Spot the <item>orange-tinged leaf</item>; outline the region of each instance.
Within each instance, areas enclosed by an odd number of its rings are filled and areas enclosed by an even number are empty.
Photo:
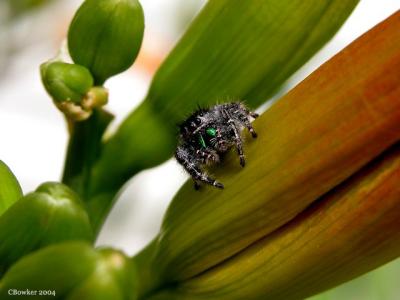
[[[235,155],[229,156],[224,166],[215,170],[215,174],[227,187],[222,191],[204,187],[201,192],[194,191],[191,182],[187,183],[176,195],[166,215],[159,236],[151,246],[136,258],[142,267],[148,269],[153,278],[159,276],[159,285],[172,281],[182,281],[197,275],[231,257],[292,219],[318,198],[343,181],[400,139],[400,11],[362,36],[322,66],[274,105],[253,124],[260,137],[256,141],[247,144],[247,166],[242,170]]]
[[[196,278],[190,280],[173,293],[169,299],[214,299],[223,300],[248,299],[303,299],[360,275],[385,263],[399,256],[400,250],[400,145],[396,145],[393,149],[363,169],[341,185],[330,192],[289,223],[221,265],[208,271]]]

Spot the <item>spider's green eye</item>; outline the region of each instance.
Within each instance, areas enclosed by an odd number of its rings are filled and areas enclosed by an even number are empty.
[[[214,128],[208,128],[207,127],[206,132],[209,136],[215,137],[216,135],[216,129]]]

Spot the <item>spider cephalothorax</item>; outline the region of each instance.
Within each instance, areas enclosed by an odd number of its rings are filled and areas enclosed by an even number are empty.
[[[199,183],[202,182],[212,185],[218,188],[224,188],[223,184],[208,176],[202,168],[205,165],[210,165],[219,162],[220,154],[227,152],[232,146],[236,146],[237,151],[240,158],[240,165],[245,166],[245,158],[243,153],[241,131],[245,126],[251,134],[253,138],[258,137],[251,125],[250,119],[258,117],[256,113],[249,111],[243,103],[238,102],[216,105],[208,109],[200,109],[195,112],[180,125],[179,145],[176,150],[175,155],[176,159],[186,170],[191,176],[195,182],[195,189],[199,188]]]

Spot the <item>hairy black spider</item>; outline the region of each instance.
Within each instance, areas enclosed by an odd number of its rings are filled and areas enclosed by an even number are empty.
[[[240,158],[240,163],[243,168],[245,164],[245,157],[243,152],[241,132],[245,126],[251,134],[254,139],[257,135],[250,123],[251,118],[256,118],[259,114],[252,112],[242,103],[238,102],[216,105],[208,109],[200,109],[195,112],[180,125],[179,145],[176,150],[175,156],[177,160],[191,176],[194,180],[196,189],[200,188],[200,181],[218,188],[223,189],[223,184],[208,176],[205,172],[202,167],[206,165],[211,165],[220,162],[220,155],[228,151],[232,146],[236,146],[237,152]]]

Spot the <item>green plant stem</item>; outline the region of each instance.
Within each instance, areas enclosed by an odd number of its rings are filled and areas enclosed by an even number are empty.
[[[102,150],[102,156],[113,157],[113,160],[108,160],[96,161],[96,164],[91,171],[91,182],[87,198],[88,210],[96,233],[99,230],[112,207],[116,196],[121,187],[128,181],[130,177],[144,169],[155,166],[172,156],[174,148],[176,144],[176,139],[169,134],[171,128],[167,126],[167,120],[158,115],[157,111],[152,107],[151,103],[143,102],[135,111],[132,118],[123,123],[116,134],[111,138],[114,142],[105,144]],[[135,164],[130,164],[130,168],[124,172],[120,172],[121,168],[131,161],[135,161]],[[104,176],[104,170],[107,170],[108,175]],[[132,151],[123,151],[120,149],[129,149]],[[147,153],[144,157],[143,153]]]
[[[92,166],[100,153],[101,141],[104,133],[107,127],[114,117],[111,114],[104,110],[100,109],[96,109],[88,120],[81,122],[69,123],[70,136],[62,181],[73,189],[85,200],[88,196],[88,191],[90,184],[90,178]]]

